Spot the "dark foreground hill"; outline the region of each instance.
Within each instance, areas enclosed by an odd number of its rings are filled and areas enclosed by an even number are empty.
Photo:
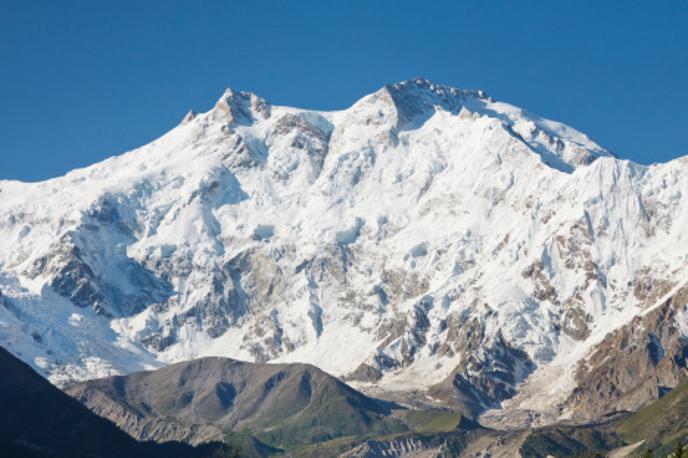
[[[158,444],[150,442],[138,442],[116,427],[113,423],[96,415],[55,387],[25,364],[4,349],[0,347],[0,457],[38,457],[77,458],[95,457],[99,458],[132,457],[200,457],[216,458],[240,456],[225,445],[214,443],[195,448],[181,443]]]

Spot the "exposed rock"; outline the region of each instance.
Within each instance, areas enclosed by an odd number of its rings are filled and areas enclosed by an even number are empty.
[[[382,376],[382,372],[378,369],[366,363],[363,363],[353,372],[344,378],[347,380],[373,383],[378,381]]]
[[[566,407],[574,419],[589,420],[614,411],[635,411],[656,399],[688,377],[688,340],[683,332],[688,321],[688,286],[684,286],[674,293],[660,305],[643,316],[636,317],[631,322],[608,335],[578,367],[576,373],[577,386],[567,400]]]
[[[516,392],[517,385],[526,378],[528,374],[534,370],[535,366],[526,353],[512,347],[499,334],[493,341],[489,342],[474,340],[473,348],[466,348],[461,351],[462,360],[450,376],[440,383],[431,387],[428,392],[433,398],[443,400],[471,418],[475,418],[485,410],[499,406],[500,402],[513,396]]]

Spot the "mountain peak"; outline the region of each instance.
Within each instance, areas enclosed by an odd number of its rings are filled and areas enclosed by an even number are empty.
[[[471,97],[489,99],[489,97],[483,90],[469,89],[461,89],[451,86],[436,84],[429,79],[420,76],[396,83],[386,84],[383,88],[396,93],[413,93],[418,96],[431,94],[442,99],[454,97]]]
[[[480,101],[492,101],[483,90],[477,90],[459,89],[454,87],[435,84],[431,80],[421,77],[417,77],[412,79],[385,85],[375,93],[377,100],[384,100],[395,110],[397,119],[396,128],[402,130],[417,128],[438,109],[457,115],[467,104],[471,106]]]
[[[198,114],[195,110],[191,109],[190,109],[183,118],[181,122],[181,125],[186,124],[196,118]]]
[[[364,111],[375,117],[375,113],[386,113],[393,121],[389,124],[397,131],[407,131],[419,128],[439,111],[445,112],[463,119],[471,118],[475,120],[484,117],[492,119],[509,135],[526,144],[533,153],[539,155],[542,161],[549,166],[569,174],[579,166],[589,164],[599,157],[612,155],[582,133],[566,125],[537,116],[515,106],[495,100],[482,90],[476,89],[459,89],[455,87],[437,84],[426,78],[417,77],[412,79],[385,85],[378,91],[369,97],[362,99],[360,107],[372,106]]]
[[[231,88],[227,88],[215,105],[213,111],[220,113],[228,122],[228,124],[251,124],[257,117],[268,118],[271,110],[271,105],[264,99],[251,92],[241,91],[236,91]]]

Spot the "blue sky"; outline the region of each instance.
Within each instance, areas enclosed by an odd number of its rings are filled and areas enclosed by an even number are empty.
[[[462,88],[482,88],[494,97],[577,127],[622,157],[647,164],[688,154],[688,1],[407,1],[401,0],[297,1],[75,1],[0,0],[0,179],[41,180],[145,144],[173,127],[189,108],[206,111],[227,87],[253,91],[274,103],[321,109],[341,109],[385,84],[419,76]]]

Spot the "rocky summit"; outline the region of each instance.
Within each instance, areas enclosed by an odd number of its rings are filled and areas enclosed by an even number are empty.
[[[39,184],[0,180],[0,344],[58,385],[160,367],[195,358],[217,356],[262,363],[307,363],[343,379],[362,392],[398,402],[454,409],[490,427],[541,426],[561,421],[585,422],[619,410],[638,410],[688,376],[688,239],[688,158],[647,166],[623,160],[574,129],[494,99],[481,91],[445,87],[420,78],[386,86],[344,110],[325,112],[274,105],[255,94],[229,90],[205,113],[190,112],[178,126],[146,146]]]

